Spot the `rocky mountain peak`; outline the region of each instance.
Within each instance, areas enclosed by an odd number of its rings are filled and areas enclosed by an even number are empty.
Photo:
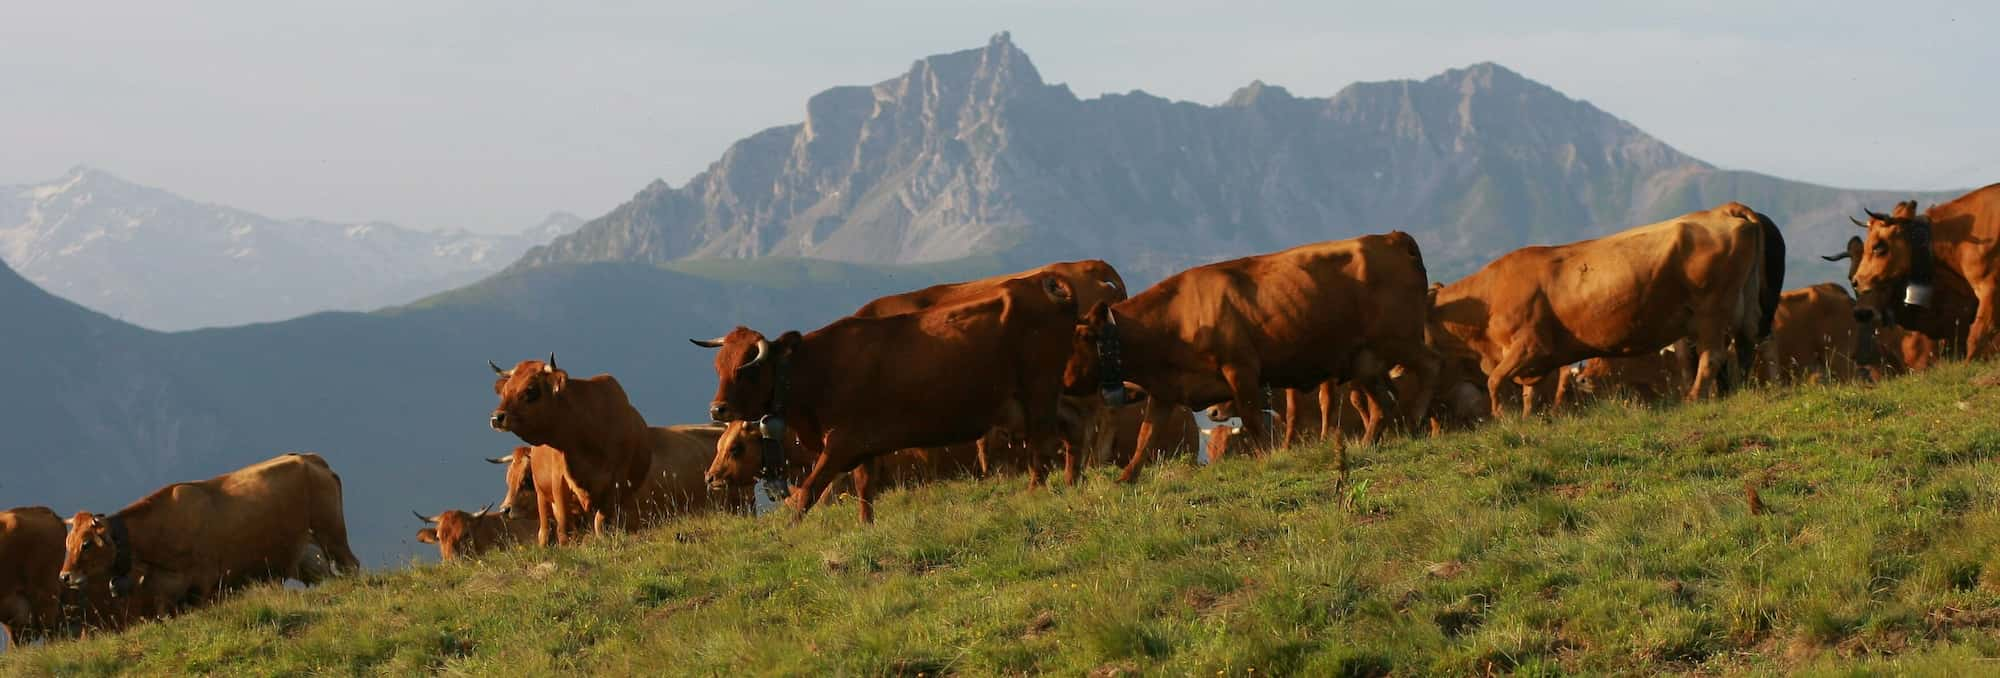
[[[1261,80],[1254,80],[1249,84],[1236,90],[1221,106],[1228,108],[1251,108],[1263,103],[1289,102],[1298,100],[1286,88],[1268,84]]]

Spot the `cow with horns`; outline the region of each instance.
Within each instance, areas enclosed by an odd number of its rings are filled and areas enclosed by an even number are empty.
[[[1867,232],[1850,271],[1856,298],[1855,318],[1864,324],[1882,323],[1917,330],[1937,340],[1964,347],[1971,359],[1991,357],[2000,347],[1996,324],[2000,322],[2000,184],[1992,184],[1918,213],[1916,201],[1901,202],[1887,214],[1864,210],[1868,220],[1849,219]]]

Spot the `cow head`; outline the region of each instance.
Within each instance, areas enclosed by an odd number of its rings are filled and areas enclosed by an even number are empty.
[[[697,346],[720,349],[716,355],[715,368],[719,382],[709,413],[713,421],[755,420],[777,413],[786,389],[789,361],[803,339],[797,332],[787,332],[775,341],[768,340],[759,332],[740,325],[728,334],[711,340],[689,340]]]
[[[81,588],[94,581],[112,580],[114,587],[131,572],[132,556],[129,539],[124,533],[122,521],[87,512],[80,512],[66,522],[70,528],[65,540],[65,559],[59,573],[60,581],[72,588]]]
[[[1868,222],[1850,218],[1857,226],[1866,229],[1866,237],[1858,254],[1851,254],[1851,280],[1857,299],[1854,318],[1865,324],[1874,322],[1878,317],[1886,324],[1895,324],[1899,312],[1917,312],[1931,304],[1934,264],[1931,246],[1931,224],[1927,218],[1917,214],[1915,200],[1899,203],[1888,215],[1867,211]]]
[[[421,529],[417,536],[419,542],[438,545],[443,560],[453,560],[460,556],[473,557],[496,544],[500,535],[494,532],[502,526],[487,520],[491,506],[489,505],[472,514],[459,510],[449,510],[435,516],[427,517],[412,511],[419,519],[434,526]]]
[[[1113,304],[1127,299],[1127,291],[1121,275],[1108,263],[1101,260],[1085,260],[1076,263],[1080,269],[1082,282],[1074,290],[1074,300],[1080,310],[1087,310],[1099,303]]]
[[[517,517],[516,511],[523,511],[522,516],[534,504],[536,493],[532,472],[532,448],[524,446],[517,447],[507,456],[486,459],[487,463],[506,465],[506,476],[507,490],[499,512],[502,517],[512,518]]]
[[[539,444],[550,436],[553,428],[561,419],[558,410],[567,385],[568,374],[556,366],[553,352],[547,362],[532,360],[522,361],[511,370],[505,370],[489,362],[497,377],[494,388],[500,402],[489,418],[489,424],[494,430],[513,433],[524,441]]]
[[[761,426],[758,422],[746,421],[731,421],[717,441],[716,453],[709,468],[705,474],[705,479],[710,490],[724,490],[731,486],[749,485],[755,483],[762,463],[762,451]]]

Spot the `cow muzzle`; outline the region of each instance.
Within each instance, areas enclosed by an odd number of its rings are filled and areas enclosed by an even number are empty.
[[[489,425],[493,430],[503,432],[508,431],[509,419],[508,415],[503,411],[496,410],[489,416]]]
[[[725,422],[730,421],[730,411],[727,405],[723,403],[718,402],[712,404],[708,411],[712,421],[717,422]]]
[[[725,480],[712,472],[704,474],[704,479],[708,488],[713,491],[719,491],[727,489],[728,484]]]
[[[64,585],[70,588],[81,588],[86,582],[86,578],[82,573],[70,571],[65,571],[59,574],[59,578]]]

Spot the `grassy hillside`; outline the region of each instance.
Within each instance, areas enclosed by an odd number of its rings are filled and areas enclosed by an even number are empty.
[[[1117,668],[1172,675],[1790,671],[1866,667],[1906,674],[1987,671],[2000,653],[2000,489],[2000,397],[1993,368],[1956,366],[1886,384],[1753,392],[1726,401],[1657,409],[1615,403],[1550,422],[1508,422],[1471,433],[1356,450],[1350,485],[1335,489],[1325,448],[1288,450],[1265,462],[1164,463],[1134,487],[1114,486],[1100,470],[1079,490],[1025,494],[1019,481],[937,485],[885,497],[874,528],[856,528],[852,502],[824,509],[796,528],[782,516],[698,519],[664,531],[563,550],[524,549],[477,562],[373,574],[307,591],[259,590],[215,608],[127,633],[0,656],[0,673],[82,675],[109,673],[411,673],[770,674],[810,675],[1088,673]],[[1757,487],[1761,511],[1749,510],[1745,485]]]

